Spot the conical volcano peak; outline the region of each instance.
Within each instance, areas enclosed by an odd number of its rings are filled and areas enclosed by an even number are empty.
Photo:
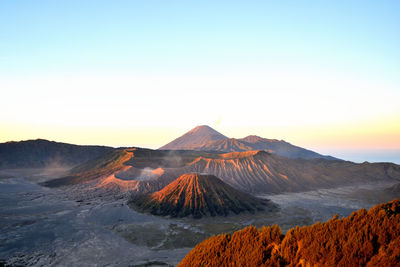
[[[228,138],[212,128],[206,125],[202,125],[194,128],[180,137],[176,139],[164,146],[159,149],[168,150],[191,150],[195,148],[208,142],[228,139]]]
[[[182,175],[162,190],[154,194],[156,197],[160,198],[167,193],[168,194],[170,189],[173,191],[179,187],[180,193],[184,193],[188,195],[198,197],[203,197],[200,195],[207,194],[211,195],[215,193],[215,190],[221,187],[229,186],[220,179],[215,176],[210,174],[189,173]]]
[[[206,174],[190,173],[182,175],[174,181],[161,190],[153,194],[133,196],[130,204],[142,211],[146,211],[156,215],[178,217],[191,216],[198,218],[205,216],[209,216],[235,214],[246,211],[252,213],[256,211],[263,210],[267,207],[271,210],[276,209],[276,206],[268,201],[256,198],[250,195],[239,191],[233,188],[215,176]]]
[[[215,133],[219,134],[218,132],[209,126],[207,125],[200,125],[198,126],[197,126],[189,131],[189,133]]]
[[[339,160],[333,157],[321,155],[313,151],[302,148],[291,144],[283,140],[262,138],[262,137],[255,135],[250,135],[241,139],[233,138],[228,138],[207,125],[201,125],[194,128],[185,134],[160,148],[163,150],[186,150],[209,151],[213,152],[217,151],[222,152],[237,152],[257,150],[263,150],[282,156],[290,158],[299,158],[310,159],[321,158],[331,160]]]

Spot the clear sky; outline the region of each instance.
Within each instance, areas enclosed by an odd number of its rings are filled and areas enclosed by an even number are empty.
[[[164,0],[128,1],[29,1],[1,0],[0,8],[0,142],[38,138],[81,144],[100,144],[116,146],[139,146],[157,148],[198,125],[207,124],[229,137],[242,137],[251,134],[280,139],[321,152],[351,158],[350,154],[374,161],[373,154],[392,155],[400,160],[400,1],[168,1]]]

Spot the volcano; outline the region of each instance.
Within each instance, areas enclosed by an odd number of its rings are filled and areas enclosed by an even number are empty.
[[[304,148],[293,145],[283,140],[271,139],[264,138],[254,135],[250,135],[244,138],[239,139],[235,138],[229,138],[225,136],[208,126],[204,125],[203,126],[199,126],[191,130],[182,136],[160,148],[162,150],[189,150],[206,151],[229,152],[238,152],[256,150],[263,150],[282,156],[290,158],[295,158],[312,159],[321,158],[329,160],[339,160],[331,156],[326,156]]]
[[[178,217],[183,217],[192,215],[195,219],[204,216],[208,216],[236,214],[247,211],[252,213],[266,209],[273,210],[277,207],[267,200],[259,199],[245,193],[240,192],[213,175],[207,175],[192,173],[190,174],[184,174],[161,190],[153,194],[139,195],[134,195],[129,203],[132,207],[144,212],[149,212],[155,215]]]
[[[206,125],[201,125],[203,126],[198,126],[194,128],[185,134],[180,137],[161,147],[160,150],[192,150],[209,142],[214,141],[224,140],[228,138],[210,127]]]
[[[339,160],[313,159],[292,159],[261,150],[225,153],[213,153],[205,151],[187,151],[183,150],[175,151],[155,150],[135,148],[136,149],[117,149],[93,160],[84,163],[70,170],[66,176],[47,181],[43,185],[51,187],[57,187],[92,182],[98,186],[102,187],[110,182],[118,187],[124,184],[123,190],[141,194],[146,193],[153,193],[165,187],[183,174],[192,173],[198,173],[214,175],[237,190],[252,194],[258,194],[307,191],[322,188],[328,188],[370,182],[400,182],[400,166],[392,163],[364,163],[360,164]],[[112,181],[108,180],[104,183],[103,178],[114,176]],[[152,177],[144,179],[145,174],[150,172]]]

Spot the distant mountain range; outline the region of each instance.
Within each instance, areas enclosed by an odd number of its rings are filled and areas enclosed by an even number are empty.
[[[179,169],[184,173],[192,172],[212,174],[218,177],[235,188],[245,192],[258,193],[272,193],[304,191],[320,188],[327,188],[342,185],[360,183],[369,181],[400,180],[400,166],[392,163],[366,163],[360,164],[344,161],[338,161],[322,159],[293,159],[277,155],[263,151],[248,151],[244,152],[235,152],[222,154],[218,154],[214,156],[201,156]],[[169,173],[166,171],[165,176]]]
[[[25,141],[0,143],[0,168],[37,168],[49,166],[58,166],[62,165],[69,166],[73,166],[77,165],[104,154],[114,149],[113,147],[100,146],[78,145],[56,142],[40,139],[35,140],[29,140]]]
[[[222,153],[212,153],[205,151],[173,151],[142,149],[119,149],[82,164],[72,169],[66,177],[48,181],[44,185],[53,186],[71,185],[84,182],[100,180],[105,177],[112,176],[106,183],[101,182],[103,186],[121,187],[132,192],[144,193],[153,192],[160,190],[182,175],[188,173],[199,173],[213,175],[238,190],[249,193],[273,193],[305,191],[309,190],[361,183],[383,181],[400,181],[400,166],[392,163],[367,163],[359,164],[346,161],[340,161],[321,159],[293,159],[281,156],[264,151],[253,151]]]
[[[266,208],[270,210],[276,209],[276,206],[269,201],[256,198],[248,194],[240,192],[213,175],[207,175],[192,173],[190,174],[184,174],[156,193],[141,195],[133,195],[130,205],[142,211],[149,212],[155,215],[178,217],[192,216],[195,218],[199,218],[203,216],[208,216],[236,214],[243,212],[249,212],[253,213]]]
[[[283,141],[275,141],[253,136],[246,137],[240,140],[228,139],[206,126],[200,126],[191,131],[191,134],[182,139],[196,139],[197,145],[209,139],[226,139],[209,141],[209,144],[231,143],[238,150],[248,150],[240,152],[224,152],[220,150],[230,150],[229,147],[221,146],[218,151],[206,149],[192,150],[156,150],[137,148],[126,149],[97,146],[81,146],[42,140],[34,140],[18,142],[11,142],[0,144],[0,168],[30,168],[63,165],[74,167],[59,178],[47,181],[43,184],[50,187],[64,186],[90,182],[99,183],[97,186],[138,193],[148,193],[160,190],[182,175],[188,173],[199,173],[213,175],[234,188],[243,192],[256,194],[306,191],[321,188],[329,188],[337,186],[380,181],[400,181],[400,166],[392,163],[366,163],[359,164],[341,160],[333,160],[324,156],[309,159],[315,152],[305,150],[291,145]],[[294,151],[291,157],[278,155],[288,151]],[[304,157],[295,157],[295,153],[306,153]],[[252,150],[246,148],[265,148],[269,149]]]
[[[225,136],[208,126],[205,125],[196,127],[180,137],[165,145],[159,148],[161,150],[186,150],[209,151],[232,152],[239,152],[253,150],[264,150],[279,155],[291,158],[300,158],[309,159],[322,158],[330,160],[339,160],[336,158],[323,155],[317,153],[291,144],[282,140],[268,139],[253,135],[250,135],[244,138],[239,139],[233,138],[229,138]]]

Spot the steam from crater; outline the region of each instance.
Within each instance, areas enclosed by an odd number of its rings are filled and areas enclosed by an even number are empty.
[[[142,169],[140,174],[135,179],[135,180],[142,181],[146,181],[153,180],[161,176],[164,172],[165,171],[161,168],[158,168],[154,169],[149,167],[145,167],[147,168]]]

